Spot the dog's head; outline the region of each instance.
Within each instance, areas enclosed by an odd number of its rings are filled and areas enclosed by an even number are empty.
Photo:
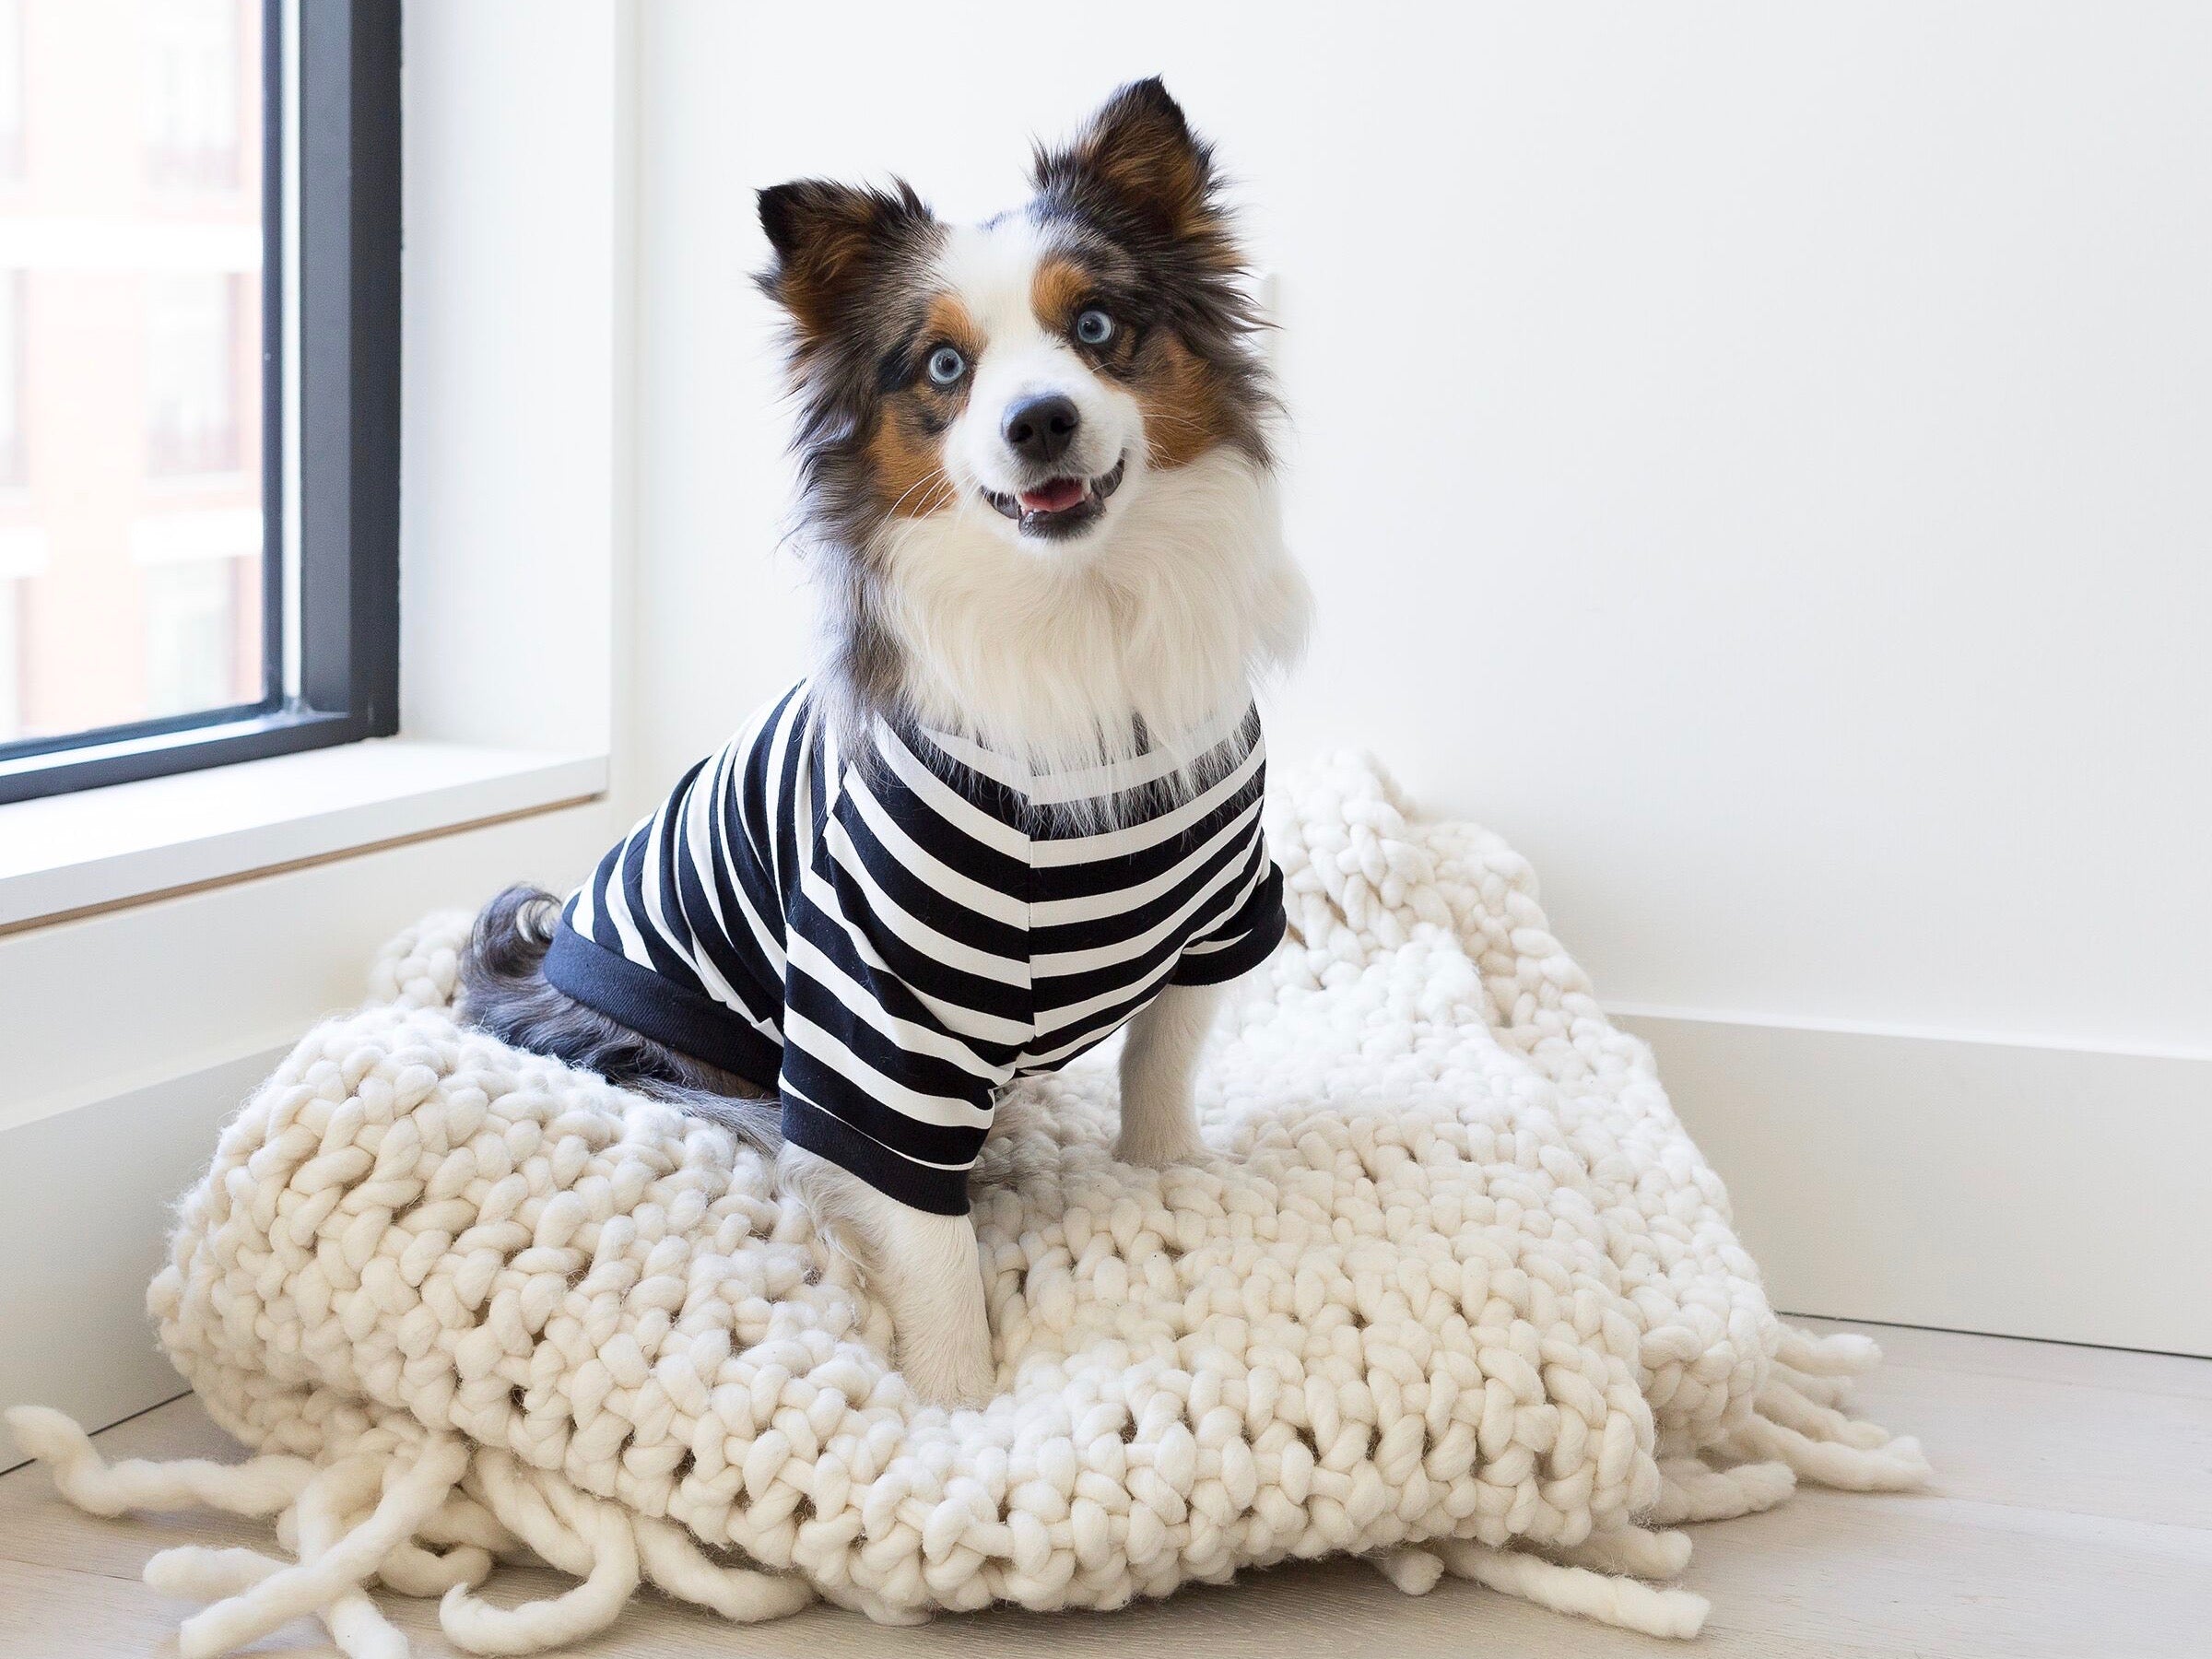
[[[1156,78],[1118,91],[1070,147],[1036,155],[1031,202],[977,226],[947,226],[902,182],[888,192],[806,180],[762,191],[759,210],[775,256],[760,285],[788,312],[794,382],[803,406],[798,441],[812,512],[845,547],[861,548],[903,522],[947,515],[1041,558],[1084,557],[1112,544],[1114,528],[1152,477],[1230,450],[1265,470],[1270,392],[1253,339],[1255,324],[1210,155]]]

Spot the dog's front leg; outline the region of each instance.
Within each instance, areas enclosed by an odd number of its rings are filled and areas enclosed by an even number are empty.
[[[805,1149],[786,1143],[779,1157],[779,1171],[821,1220],[838,1228],[853,1244],[873,1293],[887,1304],[893,1319],[899,1368],[923,1400],[947,1407],[981,1406],[994,1395],[996,1372],[977,1240],[971,1218],[924,1212],[891,1199],[850,1172]]]
[[[1192,1079],[1199,1052],[1213,1022],[1219,998],[1218,986],[1170,986],[1130,1022],[1121,1060],[1122,1101],[1117,1156],[1123,1161],[1158,1169],[1194,1159],[1203,1152],[1192,1095]]]

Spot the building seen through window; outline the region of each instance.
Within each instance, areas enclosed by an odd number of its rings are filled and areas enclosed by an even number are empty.
[[[262,7],[252,0],[0,0],[0,741],[51,738],[142,720],[253,703],[263,696]]]

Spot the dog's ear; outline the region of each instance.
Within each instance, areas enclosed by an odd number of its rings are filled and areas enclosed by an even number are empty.
[[[894,179],[892,193],[817,180],[800,180],[759,191],[759,215],[775,258],[756,279],[761,289],[788,311],[804,337],[819,337],[833,329],[866,292],[872,276],[935,223],[928,208],[904,181]]]
[[[1032,177],[1041,194],[1063,196],[1077,207],[1104,219],[1132,221],[1147,232],[1181,238],[1201,237],[1219,228],[1211,147],[1194,135],[1181,109],[1158,76],[1126,85],[1112,95],[1072,145],[1061,151],[1037,150]]]

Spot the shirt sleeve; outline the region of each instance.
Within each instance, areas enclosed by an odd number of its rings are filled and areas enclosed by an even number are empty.
[[[948,1216],[967,1213],[967,1181],[991,1124],[995,1090],[1008,1080],[1029,1031],[1030,985],[1022,904],[962,903],[960,891],[934,890],[928,881],[927,830],[864,791],[843,791],[830,809],[787,911],[786,981],[779,1090],[784,1135],[911,1206]]]
[[[1194,986],[1221,983],[1242,975],[1268,958],[1287,931],[1282,874],[1267,852],[1264,837],[1255,832],[1239,901],[1230,905],[1222,920],[1193,937],[1185,946],[1171,979],[1173,984]]]

